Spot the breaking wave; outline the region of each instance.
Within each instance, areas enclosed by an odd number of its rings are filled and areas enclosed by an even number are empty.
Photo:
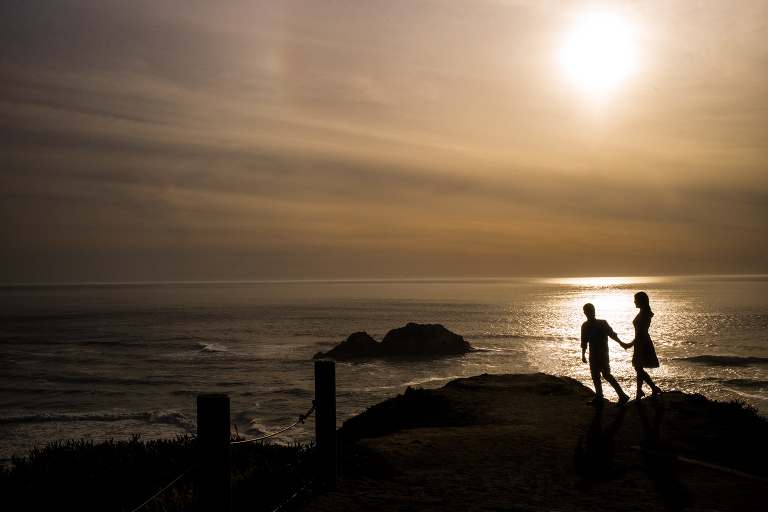
[[[180,426],[189,432],[196,432],[196,424],[185,415],[176,411],[164,411],[136,412],[114,410],[112,411],[104,411],[84,413],[50,413],[44,412],[38,413],[16,414],[12,413],[0,416],[0,425],[7,424],[26,424],[46,423],[101,422],[142,421],[148,424],[168,424]]]
[[[197,345],[202,353],[213,353],[228,352],[228,350],[220,345],[212,344],[207,344],[203,342],[198,342]]]
[[[738,379],[725,380],[725,384],[748,388],[759,388],[757,389],[768,387],[768,381],[762,380]]]
[[[702,364],[706,364],[712,366],[744,366],[756,364],[768,364],[768,358],[758,357],[746,357],[717,355],[701,355],[685,358],[680,358],[679,360]]]

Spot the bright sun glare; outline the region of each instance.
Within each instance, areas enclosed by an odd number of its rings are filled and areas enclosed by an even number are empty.
[[[561,54],[562,63],[566,73],[580,88],[593,97],[601,97],[617,88],[630,74],[636,66],[637,54],[632,25],[624,19],[612,14],[603,13],[587,15],[581,18],[566,39]]]

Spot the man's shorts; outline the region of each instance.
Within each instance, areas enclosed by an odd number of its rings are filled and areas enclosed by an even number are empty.
[[[590,370],[592,374],[610,374],[610,368],[608,359],[603,359],[601,358],[594,360],[590,358],[589,363]]]

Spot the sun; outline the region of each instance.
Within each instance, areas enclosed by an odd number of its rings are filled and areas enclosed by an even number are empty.
[[[585,92],[594,97],[602,97],[611,92],[624,83],[636,68],[638,54],[633,26],[628,20],[616,15],[605,13],[594,13],[579,18],[577,24],[565,39],[560,56],[564,70],[569,79]]]

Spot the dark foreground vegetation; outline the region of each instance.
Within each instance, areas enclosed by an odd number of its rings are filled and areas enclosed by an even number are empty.
[[[131,440],[96,443],[82,440],[48,444],[44,447],[31,449],[27,458],[13,458],[11,467],[0,472],[0,493],[3,511],[59,510],[102,511],[132,511],[189,468],[199,459],[195,437],[186,435],[170,440],[142,441],[137,434]],[[233,510],[272,511],[302,488],[314,475],[313,447],[304,445],[279,445],[256,443],[243,443],[232,446],[233,495]],[[141,511],[197,511],[196,480],[196,467],[164,493],[143,507]]]
[[[184,436],[169,440],[143,441],[136,436],[128,441],[50,443],[46,447],[32,449],[27,458],[14,458],[12,467],[0,471],[0,491],[3,511],[44,510],[132,511],[199,460],[194,436]],[[668,452],[768,478],[768,419],[758,414],[757,410],[741,401],[716,402],[699,395],[677,394],[679,398],[668,394],[666,402],[641,408],[630,407],[627,418],[635,414],[663,419],[663,437],[650,425],[642,445],[652,450],[643,456],[647,459],[657,452]],[[400,473],[399,467],[392,467],[375,451],[370,451],[353,443],[364,438],[374,438],[409,429],[471,426],[498,420],[472,411],[476,396],[459,392],[466,379],[452,382],[441,390],[408,389],[404,394],[373,406],[360,415],[347,421],[339,431],[339,476],[346,480],[364,477],[380,484]],[[315,473],[314,447],[303,445],[288,446],[254,443],[232,445],[233,510],[271,511],[284,504],[310,481]],[[197,511],[196,476],[194,469],[171,488],[141,509],[145,511]],[[539,387],[531,407],[550,396],[563,395],[569,403],[572,399],[564,390]],[[291,511],[311,499],[312,493],[303,492],[283,507],[280,512]],[[667,456],[660,458],[659,468],[676,467]],[[574,396],[579,408],[587,407]],[[622,439],[616,434],[617,447]],[[319,489],[312,485],[307,491]]]
[[[768,418],[759,414],[757,409],[741,400],[735,400],[728,402],[711,401],[699,394],[691,396],[691,402],[701,405],[706,404],[711,425],[711,433],[692,432],[691,444],[711,453],[714,460],[726,466],[757,475],[768,476],[768,467],[765,463],[768,458]]]

